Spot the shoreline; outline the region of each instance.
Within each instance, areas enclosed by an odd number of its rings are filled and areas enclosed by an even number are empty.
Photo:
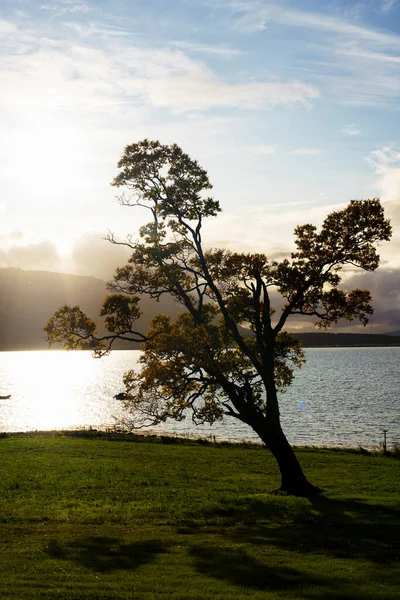
[[[0,439],[28,437],[54,437],[91,438],[126,441],[151,442],[167,444],[192,444],[218,446],[242,446],[248,448],[259,448],[265,444],[254,440],[217,437],[213,435],[204,436],[193,434],[178,434],[174,432],[165,432],[150,430],[146,432],[140,431],[134,432],[111,428],[99,429],[91,427],[76,429],[62,429],[19,431],[8,431],[0,432]],[[303,451],[326,451],[356,453],[362,453],[370,455],[383,455],[383,449],[381,445],[376,446],[368,445],[320,445],[312,444],[300,445],[292,444],[293,449]],[[387,446],[387,453],[400,454],[400,448],[396,444]]]

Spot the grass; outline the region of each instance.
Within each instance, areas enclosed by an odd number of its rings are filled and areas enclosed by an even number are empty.
[[[148,441],[64,436],[5,436],[0,439],[0,597],[13,599],[126,600],[262,599],[395,600],[399,599],[400,463],[395,454],[387,457],[365,453],[299,449],[297,453],[311,481],[326,490],[323,496],[311,501],[271,493],[280,484],[276,467],[269,453],[261,447],[253,447]]]

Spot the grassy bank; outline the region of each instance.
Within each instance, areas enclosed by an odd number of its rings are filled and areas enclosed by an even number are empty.
[[[299,458],[310,479],[326,491],[323,497],[310,501],[271,494],[279,483],[277,469],[269,453],[261,447],[217,446],[191,443],[170,444],[153,441],[53,436],[0,438],[0,597],[17,599],[175,599],[321,599],[398,600],[400,550],[396,544],[400,537],[400,460],[391,457],[325,450],[298,450]]]

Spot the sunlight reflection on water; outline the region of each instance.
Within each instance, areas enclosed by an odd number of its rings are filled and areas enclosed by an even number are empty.
[[[382,430],[387,428],[389,445],[400,444],[400,402],[399,398],[400,380],[400,348],[306,349],[307,365],[297,374],[294,384],[281,399],[282,424],[290,442],[298,444],[333,445],[355,445],[377,446],[382,440]],[[139,351],[116,351],[101,360],[94,360],[88,352],[41,351],[35,352],[0,352],[0,395],[13,394],[9,400],[0,400],[0,431],[18,431],[111,427],[124,414],[120,403],[112,397],[123,389],[122,376],[139,357]],[[224,424],[218,423],[213,426],[194,427],[189,417],[181,423],[166,423],[160,430],[204,436],[215,435],[217,439],[258,440],[252,430],[230,418]]]
[[[41,351],[43,352],[9,352],[0,354],[1,394],[12,393],[12,398],[2,402],[0,409],[0,429],[10,431],[24,431],[38,429],[66,429],[85,426],[98,426],[112,422],[110,411],[114,402],[118,413],[120,408],[112,396],[122,388],[121,379],[124,367],[118,369],[119,359],[118,352],[101,360],[94,360],[89,352]]]

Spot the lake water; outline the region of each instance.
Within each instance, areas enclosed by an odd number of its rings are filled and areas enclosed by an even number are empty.
[[[382,442],[384,429],[388,430],[388,447],[400,443],[400,348],[325,348],[305,350],[307,364],[296,375],[295,381],[287,393],[281,396],[281,411],[283,427],[291,443],[312,445],[377,446]],[[86,352],[42,351],[28,352],[0,352],[0,395],[13,394],[9,400],[0,400],[0,432],[111,427],[124,416],[122,405],[112,397],[123,389],[122,376],[138,358],[140,351],[115,351],[110,356],[95,360]],[[211,426],[194,427],[189,418],[180,423],[170,422],[159,428],[165,431],[204,436],[215,435],[217,439],[258,440],[253,431],[231,418]]]

